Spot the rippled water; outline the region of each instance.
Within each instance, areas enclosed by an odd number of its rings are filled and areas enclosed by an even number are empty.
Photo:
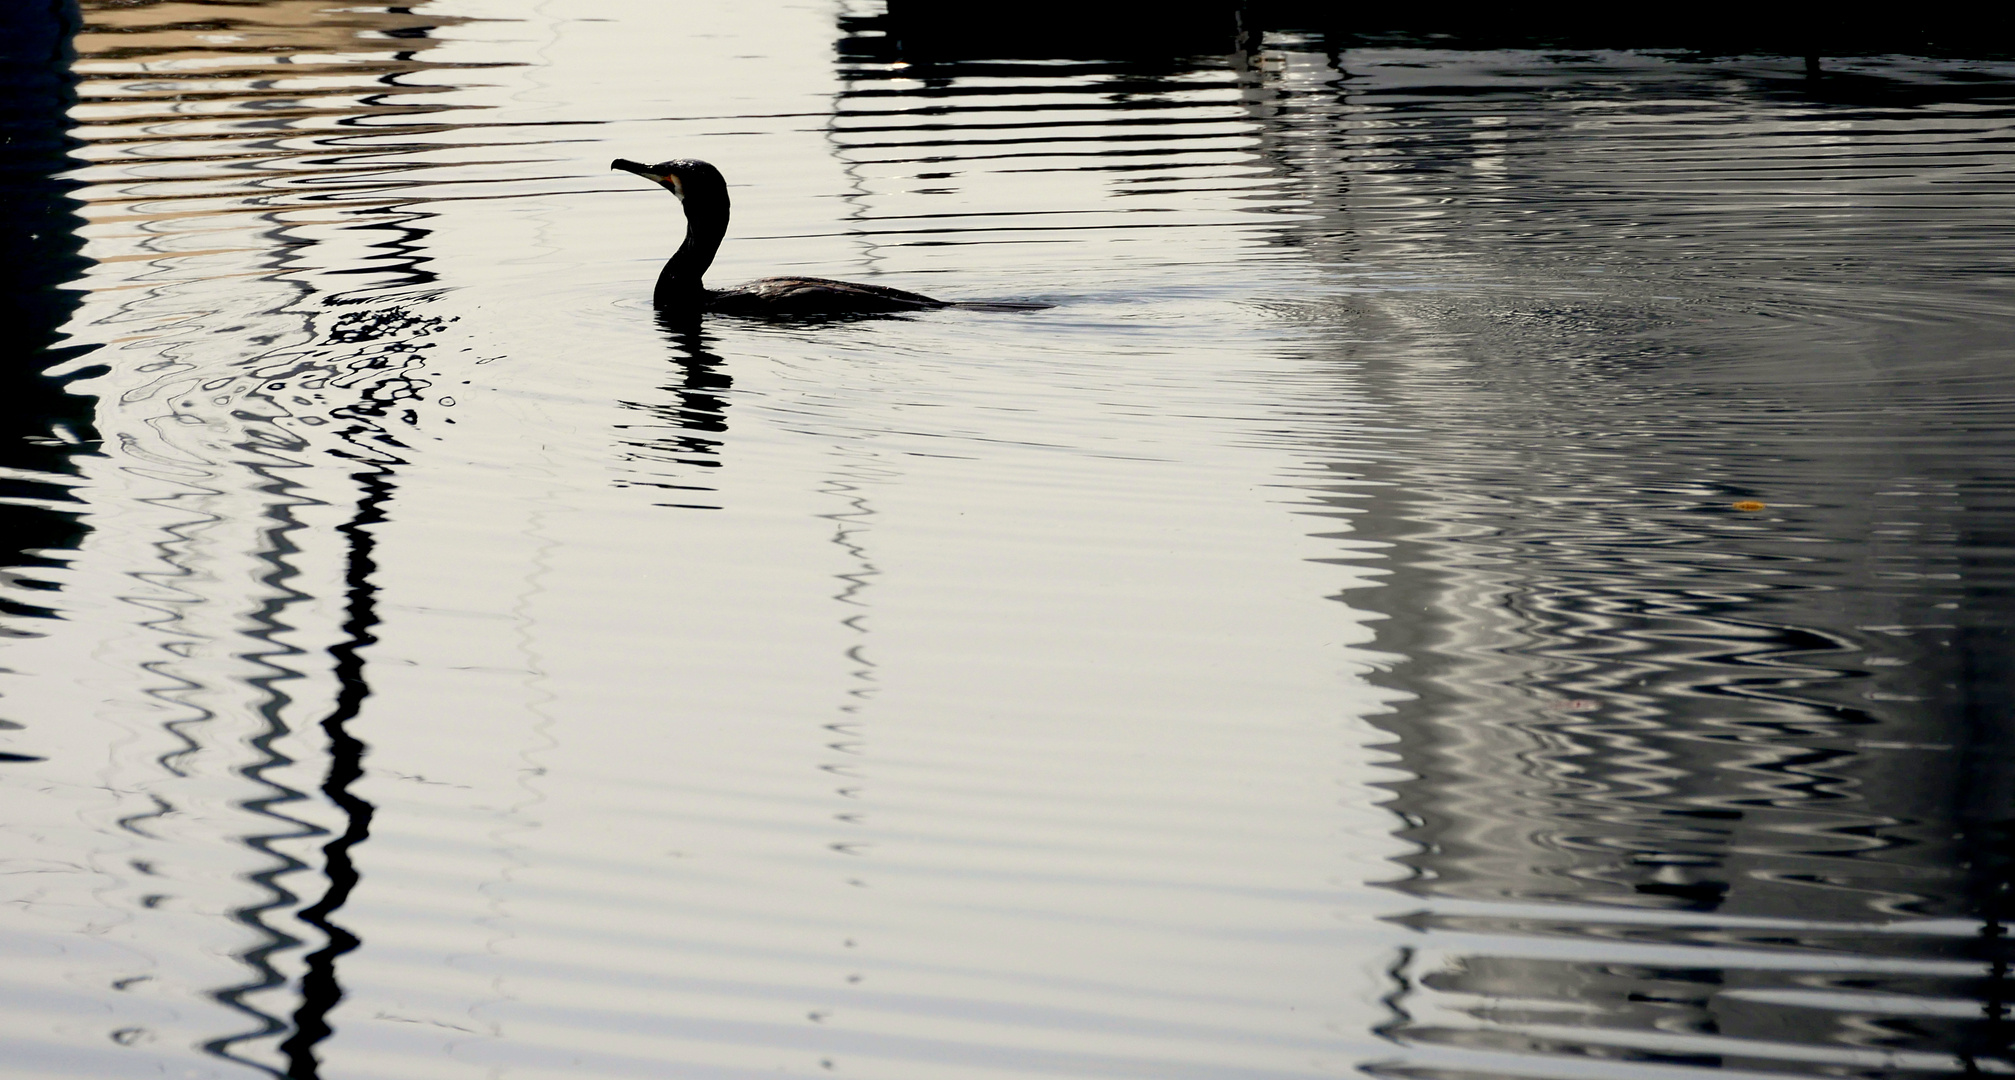
[[[1666,53],[1440,50],[1273,31],[1248,52],[1144,61],[1089,39],[1039,61],[907,47],[877,6],[442,1],[409,8],[92,2],[75,37],[75,100],[9,98],[11,245],[33,252],[11,334],[0,752],[6,1057],[11,1075],[1430,1077],[1921,1076],[2015,1071],[2009,1036],[2015,545],[2014,63],[1874,56],[1826,62]],[[660,323],[648,287],[679,234],[677,206],[607,160],[705,157],[728,174],[737,214],[713,282],[795,271],[1052,308],[845,321]]]

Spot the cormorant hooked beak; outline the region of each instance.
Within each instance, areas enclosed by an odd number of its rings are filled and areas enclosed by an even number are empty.
[[[670,189],[674,194],[683,200],[683,186],[677,175],[656,173],[648,166],[625,159],[614,159],[611,164],[611,168],[632,173]]]

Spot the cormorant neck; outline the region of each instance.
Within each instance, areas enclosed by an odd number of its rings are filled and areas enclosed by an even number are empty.
[[[681,202],[688,223],[685,241],[663,267],[654,290],[654,302],[661,306],[697,306],[705,294],[702,276],[713,260],[725,234],[729,215],[729,204],[724,192],[713,198],[689,197]]]

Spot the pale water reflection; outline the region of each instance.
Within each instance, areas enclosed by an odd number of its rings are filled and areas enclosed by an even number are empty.
[[[1795,60],[1636,54],[1437,51],[1274,32],[1249,51],[1165,61],[904,54],[877,5],[544,5],[498,0],[337,9],[273,0],[239,7],[87,4],[76,40],[73,169],[34,194],[52,208],[75,186],[86,271],[50,302],[50,363],[96,411],[45,409],[11,458],[5,678],[7,1060],[21,1075],[547,1076],[1888,1076],[2007,1071],[2009,847],[2010,245],[2007,63],[1870,57],[1809,81]],[[1045,300],[1052,310],[807,323],[661,322],[648,288],[679,227],[672,201],[604,168],[613,157],[710,159],[733,185],[736,219],[713,281],[798,272],[874,281],[952,299]]]

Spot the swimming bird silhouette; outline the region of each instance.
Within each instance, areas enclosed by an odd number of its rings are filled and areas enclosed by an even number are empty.
[[[1039,303],[989,302],[951,302],[892,288],[812,277],[768,277],[726,290],[708,290],[701,282],[725,235],[731,206],[724,178],[712,164],[694,159],[679,159],[648,165],[617,158],[610,167],[635,174],[662,186],[680,199],[687,221],[686,239],[660,271],[652,297],[659,308],[680,312],[706,311],[742,315],[822,315],[887,313],[955,307],[1006,311],[1035,310],[1052,306]]]

